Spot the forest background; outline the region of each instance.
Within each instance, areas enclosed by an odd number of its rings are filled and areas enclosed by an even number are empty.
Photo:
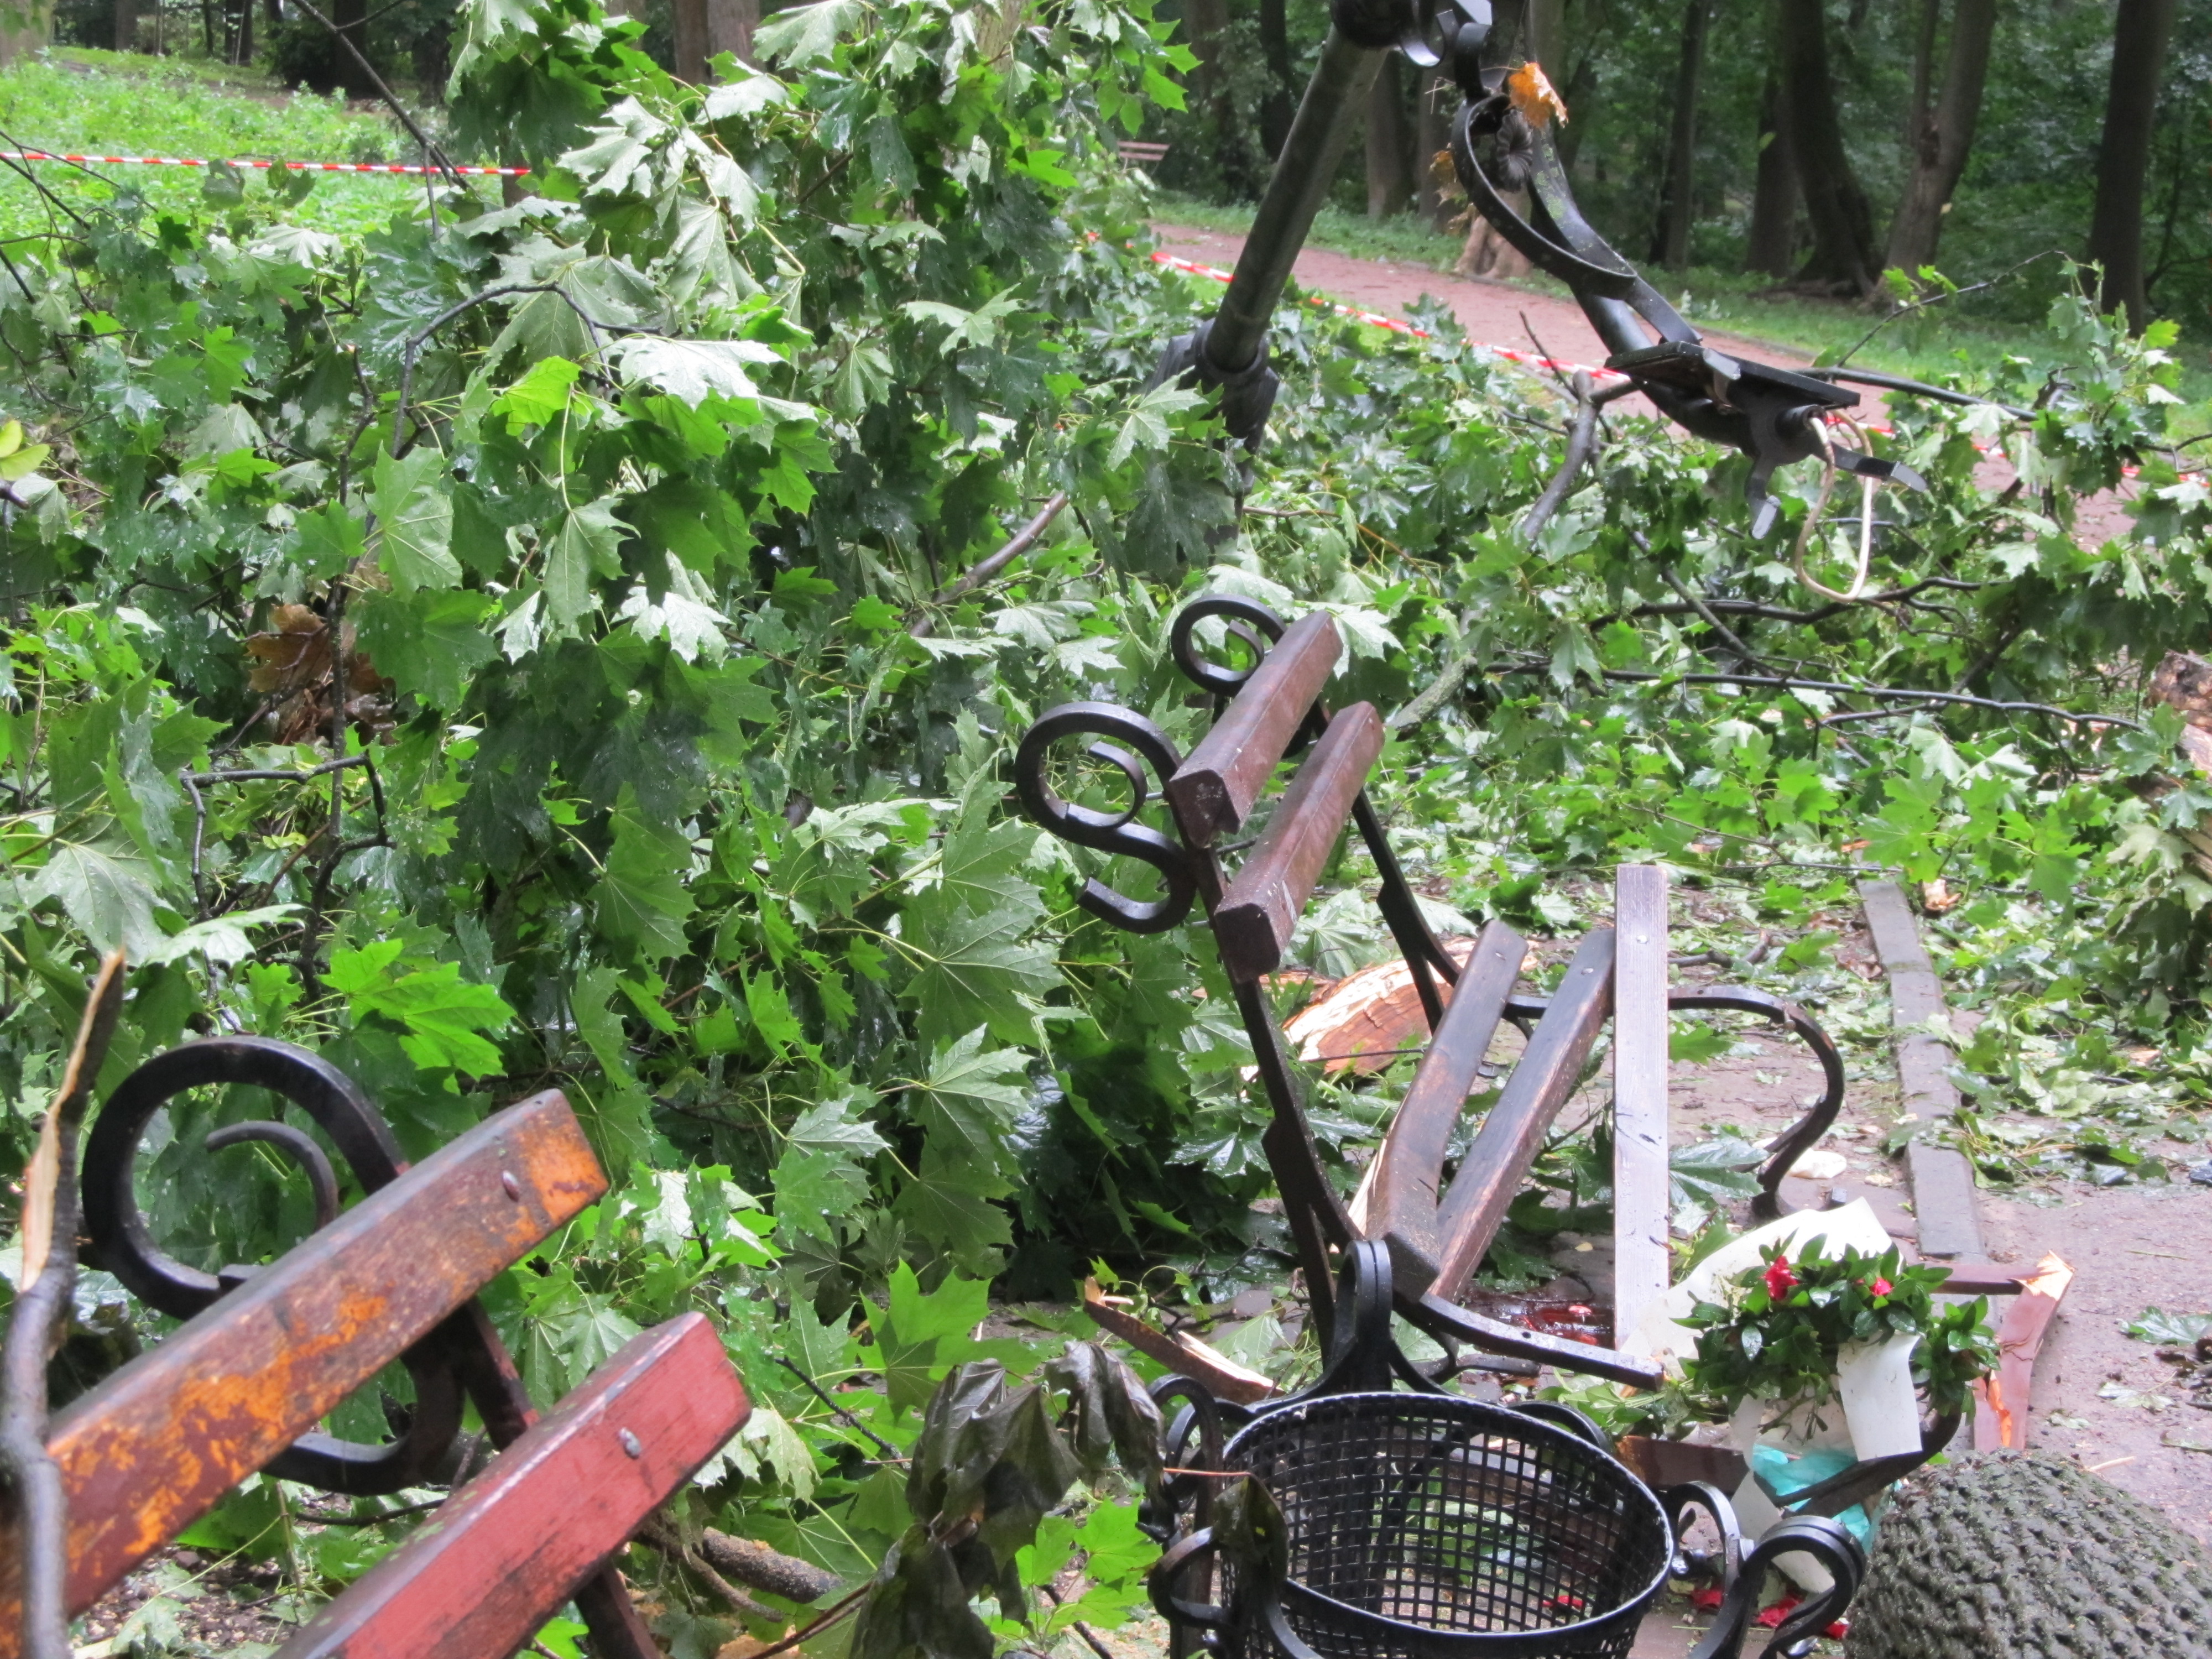
[[[757,20],[748,47],[677,76],[676,18],[606,16],[584,0],[485,0],[380,51],[430,144],[534,170],[511,201],[489,185],[9,172],[0,303],[6,649],[0,655],[0,1069],[15,1155],[53,1085],[96,951],[123,943],[137,965],[114,1073],[189,1034],[245,1030],[310,1044],[365,1084],[416,1156],[534,1088],[568,1092],[617,1187],[489,1296],[533,1390],[554,1397],[643,1324],[696,1306],[714,1313],[763,1410],[682,1510],[861,1578],[911,1521],[896,1468],[935,1379],[981,1356],[1029,1370],[1082,1321],[1068,1294],[1096,1271],[1201,1324],[1259,1291],[1237,1352],[1285,1376],[1301,1368],[1242,1037],[1202,933],[1114,934],[1075,908],[1081,880],[1146,881],[1036,835],[1007,795],[1011,748],[1041,708],[1086,696],[1142,708],[1186,747],[1206,720],[1163,647],[1175,607],[1208,586],[1335,615],[1349,642],[1340,690],[1399,714],[1376,800],[1440,928],[1580,927],[1620,858],[1662,859],[1699,907],[1679,936],[1820,1012],[1870,1076],[1885,1033],[1879,999],[1828,952],[1857,875],[1884,869],[1914,883],[1948,986],[1984,1016],[1960,1057],[1973,1106],[1950,1130],[1989,1182],[2167,1181],[2207,1115],[2205,811],[2148,671],[2212,636],[2212,507],[2201,448],[2203,157],[2162,147],[2153,321],[2100,309],[2097,281],[2060,258],[1909,317],[1966,405],[1896,404],[1881,444],[1932,485],[1881,497],[1875,586],[1858,603],[1820,604],[1747,521],[1743,459],[1620,417],[1584,486],[1535,534],[1522,520],[1559,461],[1563,388],[1505,366],[1430,308],[1419,339],[1286,307],[1274,339],[1285,389],[1244,493],[1204,398],[1146,383],[1161,348],[1218,296],[1145,257],[1159,198],[1116,147],[1152,134],[1176,161],[1226,155],[1182,29],[1143,4],[823,1]],[[2058,97],[2032,90],[1994,47],[1978,157],[2060,121],[2040,197],[2020,165],[2017,243],[1946,229],[1938,261],[1996,275],[2027,252],[2088,246],[2114,8],[2037,9],[2078,33]],[[173,1108],[141,1164],[155,1234],[196,1263],[265,1261],[303,1231],[305,1184],[258,1151],[205,1152],[203,1132],[268,1106],[214,1094]],[[1589,193],[1626,246],[1653,233],[1650,191],[1686,14],[1627,9],[1563,58]],[[215,51],[185,70],[91,54],[18,64],[0,91],[44,121],[128,115],[99,143],[166,149],[198,82],[267,15],[212,5],[155,15]],[[1765,149],[1717,112],[1767,72],[1767,11],[1714,8],[1691,244],[1726,262]],[[203,1534],[280,1563],[295,1606],[353,1577],[409,1522],[331,1528],[263,1482]],[[1869,191],[1895,167],[1913,52],[1888,15],[1832,9],[1822,34]],[[1534,1283],[1559,1231],[1603,1224],[1602,1118],[1561,1133],[1484,1270],[1493,1286]],[[1058,1516],[1023,1570],[1034,1585],[1083,1550],[1105,1621],[1143,1564],[1127,1507]],[[1366,1079],[1310,1077],[1316,1133],[1347,1190],[1406,1080],[1404,1066]],[[1324,976],[1383,957],[1362,857],[1343,855],[1299,948]],[[1679,1228],[1706,1240],[1757,1150],[1725,1134],[1680,1159]],[[91,1276],[70,1357],[79,1384],[161,1328]],[[301,99],[289,131],[399,157],[417,142],[369,117]],[[1856,520],[1816,525],[1817,468],[1784,474],[1785,529],[1829,569]],[[672,1572],[669,1639],[712,1653],[736,1616]],[[1024,556],[992,563],[1013,532],[1059,495],[1069,502]],[[1953,349],[1952,313],[1978,304],[2005,334]],[[1681,1059],[1726,1053],[1728,1028],[1683,1023]],[[1267,83],[1227,92],[1240,131],[1267,121]],[[2081,532],[2089,499],[2125,502],[2110,537]],[[2154,130],[2160,147],[2204,137],[2195,107]],[[2197,85],[2176,27],[2166,95]],[[365,1396],[337,1426],[380,1432],[382,1403]],[[1356,149],[1341,188],[1364,212],[1366,164]],[[1103,806],[1117,775],[1065,782]]]

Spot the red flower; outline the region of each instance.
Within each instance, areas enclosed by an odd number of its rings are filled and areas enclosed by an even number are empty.
[[[1877,1277],[1868,1282],[1867,1287],[1875,1297],[1886,1297],[1893,1293],[1893,1286],[1887,1279]]]
[[[1770,1296],[1778,1300],[1798,1285],[1799,1281],[1792,1271],[1786,1257],[1778,1257],[1767,1267],[1763,1279]]]

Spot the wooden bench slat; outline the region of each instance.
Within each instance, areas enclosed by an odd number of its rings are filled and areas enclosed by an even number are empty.
[[[1384,733],[1380,716],[1371,704],[1359,703],[1337,713],[1282,797],[1262,834],[1224,896],[1212,923],[1224,966],[1233,979],[1250,980],[1279,967],[1307,900],[1346,828],[1353,799],[1359,794],[1382,746]]]
[[[1626,1346],[1645,1308],[1662,1298],[1671,1282],[1668,1148],[1668,953],[1666,871],[1660,866],[1624,866],[1616,872],[1613,1076],[1614,1341]]]
[[[281,1649],[277,1659],[499,1659],[520,1648],[608,1556],[623,1547],[647,1516],[740,1428],[750,1415],[748,1399],[709,1321],[691,1312],[639,1335],[504,1451],[428,1522]]]
[[[1164,788],[1182,834],[1194,847],[1206,848],[1247,820],[1340,659],[1341,643],[1334,621],[1326,612],[1315,611],[1291,625],[1271,648],[1218,721]]]
[[[369,1197],[56,1415],[47,1442],[68,1487],[70,1517],[69,1603],[73,1615],[274,1456],[497,1275],[605,1192],[607,1182],[573,1113],[558,1091],[548,1091],[495,1115]],[[16,1653],[20,1633],[17,1584],[20,1559],[11,1522],[0,1552],[0,1659]]]
[[[1600,927],[1584,938],[1528,1043],[1462,1164],[1440,1207],[1438,1227],[1441,1243],[1434,1292],[1449,1302],[1474,1273],[1541,1147],[1550,1124],[1574,1088],[1599,1031],[1613,1009],[1614,930]]]
[[[1450,1000],[1378,1150],[1368,1202],[1366,1237],[1383,1238],[1391,1249],[1395,1272],[1407,1291],[1424,1288],[1434,1278],[1438,1249],[1437,1212],[1448,1146],[1520,973],[1527,946],[1521,934],[1501,921],[1485,926],[1452,993]]]

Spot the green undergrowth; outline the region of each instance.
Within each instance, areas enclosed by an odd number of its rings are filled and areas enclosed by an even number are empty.
[[[186,60],[74,51],[19,62],[0,73],[0,136],[7,147],[69,154],[149,155],[212,160],[415,161],[404,135],[387,118],[349,112],[341,98],[283,93],[264,80],[257,88],[210,73]],[[297,175],[288,183],[251,171],[215,179],[201,170],[135,166],[80,169],[62,162],[29,163],[58,199],[50,204],[14,171],[0,171],[0,234],[17,235],[43,231],[59,216],[135,195],[155,210],[191,215],[231,204],[233,189],[257,198],[274,190],[288,221],[323,231],[363,234],[422,200],[420,182],[369,175]]]

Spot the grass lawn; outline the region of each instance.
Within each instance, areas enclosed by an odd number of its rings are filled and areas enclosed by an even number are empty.
[[[404,134],[386,117],[349,112],[341,98],[286,93],[258,72],[185,59],[63,47],[0,71],[0,140],[8,149],[200,158],[356,161],[413,161]],[[359,234],[381,225],[422,200],[422,185],[397,177],[317,175],[313,191],[285,216],[295,222],[332,232]],[[40,180],[71,204],[108,200],[125,191],[138,192],[155,209],[186,210],[201,202],[207,175],[197,169],[124,167],[82,169],[61,163],[33,163]],[[12,170],[0,168],[0,233],[14,234],[46,228],[48,210],[32,185]],[[266,176],[248,173],[245,188],[254,196],[268,188]]]
[[[1812,355],[1847,351],[1876,326],[1880,315],[1862,307],[1769,294],[1771,278],[1696,267],[1683,273],[1650,272],[1656,286],[1695,325]],[[2039,360],[2050,355],[2041,331],[2031,325],[2002,324],[1937,305],[1899,319],[1853,354],[1850,361],[1862,367],[1928,379],[1961,370],[1972,380],[1972,364],[2003,354]],[[1449,271],[1461,248],[1461,239],[1436,233],[1409,215],[1378,221],[1327,207],[1317,216],[1308,240],[1312,246],[1349,255]],[[1235,234],[1249,230],[1253,214],[1249,207],[1224,207],[1162,192],[1154,216],[1163,222]],[[2185,339],[2179,352],[2184,366],[2183,397],[2191,404],[2212,405],[2212,363],[2203,341]],[[1534,292],[1567,295],[1565,285],[1538,274],[1510,284]],[[2212,422],[2200,420],[2185,429],[2198,432]]]

